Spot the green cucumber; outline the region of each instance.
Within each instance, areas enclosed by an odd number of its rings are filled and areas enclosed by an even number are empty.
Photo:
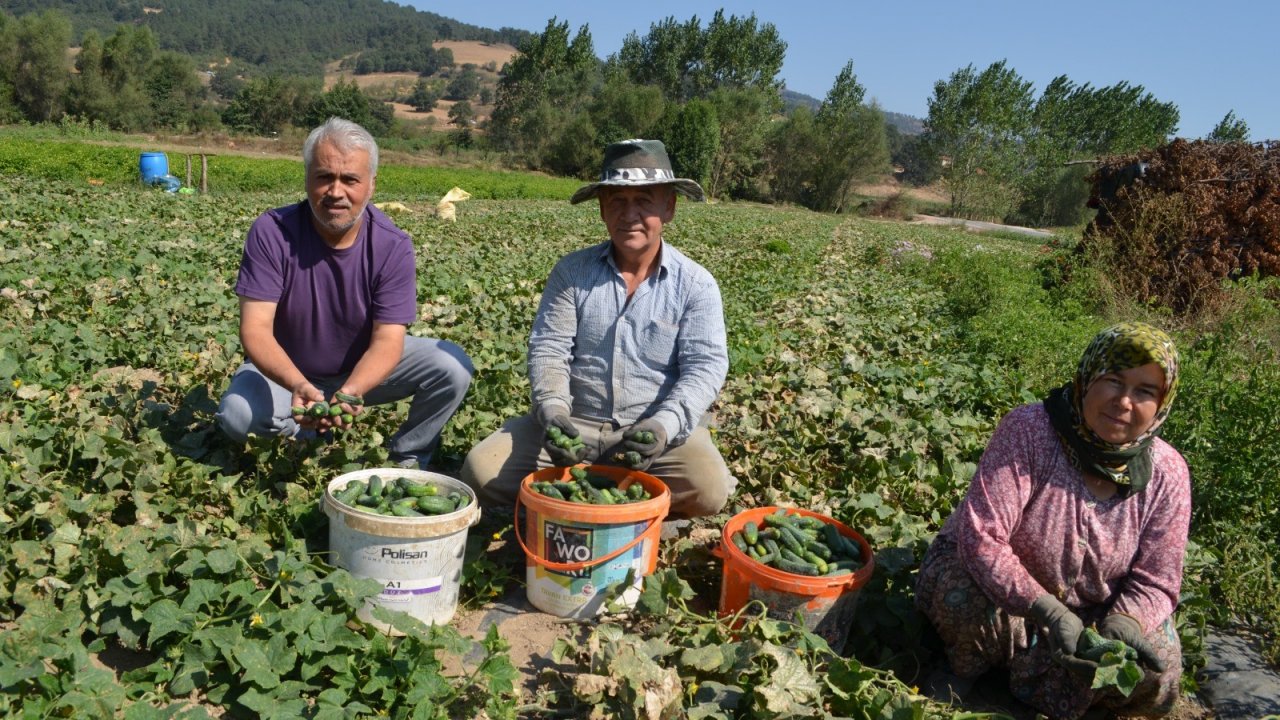
[[[816,576],[820,574],[816,566],[802,561],[798,562],[784,558],[778,561],[778,568],[786,572],[799,575],[812,576]]]
[[[439,515],[451,513],[456,509],[454,502],[447,497],[442,496],[424,496],[416,499],[418,509],[430,515]]]
[[[413,497],[435,496],[439,491],[436,486],[428,483],[418,483],[410,481],[405,481],[404,486],[406,495]]]
[[[365,483],[358,481],[351,481],[342,489],[338,492],[334,494],[334,499],[340,503],[349,506],[353,505],[358,497],[364,494],[366,488]]]
[[[550,483],[535,483],[534,488],[536,491],[550,498],[560,500],[565,500],[567,499],[559,490],[556,486]]]

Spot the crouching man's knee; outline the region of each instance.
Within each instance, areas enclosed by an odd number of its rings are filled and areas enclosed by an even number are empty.
[[[246,398],[240,395],[227,394],[223,397],[215,417],[217,424],[223,433],[236,442],[244,442],[249,436],[253,423],[253,411],[251,405]]]

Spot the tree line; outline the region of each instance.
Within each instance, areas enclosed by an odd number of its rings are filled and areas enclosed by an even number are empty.
[[[941,180],[950,194],[952,214],[1040,225],[1071,224],[1083,219],[1087,189],[1084,180],[1096,158],[1157,146],[1174,136],[1179,118],[1178,108],[1127,82],[1098,88],[1059,75],[1039,93],[1003,60],[983,69],[967,66],[936,82],[922,133],[908,134],[894,128],[858,80],[851,61],[841,69],[824,99],[815,106],[783,103],[780,73],[787,46],[772,24],[718,11],[707,21],[669,17],[627,37],[619,51],[600,61],[586,25],[571,33],[568,23],[551,18],[541,33],[524,33],[517,55],[501,71],[496,93],[479,83],[474,67],[454,68],[451,54],[423,56],[406,36],[399,46],[380,44],[346,61],[356,66],[450,72],[448,84],[424,78],[403,101],[429,110],[441,95],[453,100],[454,143],[498,152],[512,164],[565,176],[591,177],[606,143],[629,137],[657,137],[666,143],[678,173],[699,180],[712,196],[802,205],[819,211],[848,212],[859,203],[856,186],[897,166],[904,181],[921,185]],[[244,67],[219,67],[205,85],[190,54],[163,48],[149,25],[119,24],[105,37],[92,27],[82,33],[71,73],[65,60],[75,32],[67,16],[55,9],[14,18],[0,12],[0,121],[56,122],[67,116],[125,131],[160,129],[198,131],[224,127],[261,136],[314,125],[331,115],[345,116],[382,135],[408,132],[387,103],[369,97],[351,82],[325,90],[316,76],[246,72]],[[1210,137],[1223,141],[1248,139],[1247,125],[1229,112]],[[470,100],[495,102],[492,117],[475,133]]]

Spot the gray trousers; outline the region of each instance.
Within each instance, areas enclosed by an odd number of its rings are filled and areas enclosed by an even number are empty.
[[[533,415],[525,415],[508,420],[500,429],[473,447],[465,458],[460,478],[474,489],[486,505],[509,507],[514,505],[523,478],[536,470],[555,466],[543,446],[544,429]],[[661,479],[671,491],[671,517],[684,518],[716,514],[726,505],[737,484],[706,428],[698,426],[681,445],[670,448],[653,462],[646,472]],[[573,421],[594,462],[600,464],[617,464],[610,461],[622,439],[622,430],[613,425],[574,417]]]
[[[382,405],[413,396],[408,417],[388,443],[393,463],[416,459],[424,467],[436,446],[443,427],[461,403],[470,384],[473,368],[470,359],[458,345],[444,340],[406,336],[402,357],[392,372],[380,385],[364,394],[366,406]],[[234,440],[242,442],[248,435],[297,437],[303,430],[291,416],[292,391],[271,381],[251,363],[245,362],[233,375],[229,387],[222,397],[216,419],[223,431]],[[328,397],[342,386],[347,376],[307,378]]]

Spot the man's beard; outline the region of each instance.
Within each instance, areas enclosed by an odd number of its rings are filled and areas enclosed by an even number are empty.
[[[324,219],[316,210],[315,205],[309,200],[309,204],[314,220],[327,231],[334,233],[344,233],[357,224],[362,216],[367,206],[367,202],[361,205],[352,213],[350,221],[342,223]]]

